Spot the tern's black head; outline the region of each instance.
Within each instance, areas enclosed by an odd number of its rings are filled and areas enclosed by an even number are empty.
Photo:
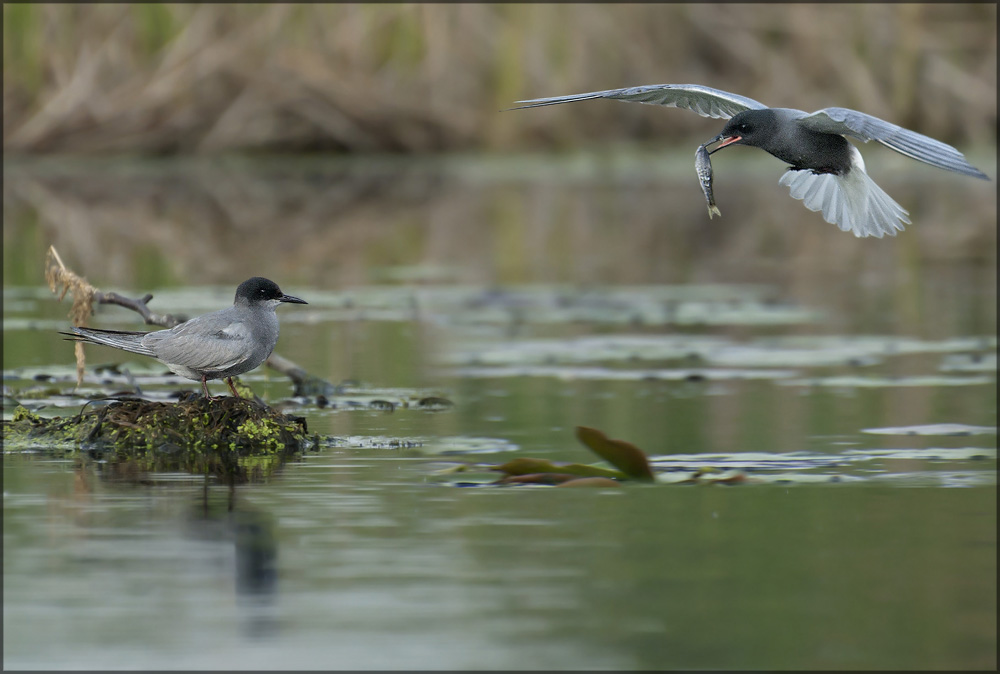
[[[253,277],[240,284],[236,291],[235,302],[243,301],[252,304],[256,304],[270,301],[307,304],[303,299],[283,294],[277,284],[263,277]]]
[[[713,142],[722,141],[712,152],[732,144],[739,144],[757,147],[770,151],[770,147],[778,138],[780,130],[780,122],[774,111],[768,109],[760,110],[744,110],[730,118],[720,134]]]

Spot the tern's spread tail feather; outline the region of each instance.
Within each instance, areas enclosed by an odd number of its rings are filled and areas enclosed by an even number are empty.
[[[77,327],[72,327],[73,333],[61,333],[83,342],[103,345],[124,350],[130,352],[155,358],[156,356],[150,349],[142,344],[142,339],[149,333],[141,332],[133,332],[105,330]]]
[[[876,184],[867,174],[860,153],[852,147],[852,169],[843,175],[825,173],[816,174],[808,170],[789,170],[779,179],[779,184],[789,186],[791,197],[802,200],[808,210],[820,211],[826,221],[837,225],[842,231],[851,231],[858,237],[871,237],[881,238],[885,235],[893,236],[904,229],[903,223],[909,224],[908,213]]]

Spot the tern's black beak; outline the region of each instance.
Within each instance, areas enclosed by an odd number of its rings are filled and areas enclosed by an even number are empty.
[[[289,295],[283,294],[278,298],[279,302],[285,303],[308,304],[307,302],[299,298]]]
[[[736,143],[742,139],[742,136],[728,136],[724,134],[720,134],[720,135],[704,144],[706,147],[721,141],[721,144],[715,148],[709,151],[709,155],[731,144]]]

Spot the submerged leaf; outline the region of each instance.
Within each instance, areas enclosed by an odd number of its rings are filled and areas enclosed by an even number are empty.
[[[576,431],[577,438],[603,459],[607,461],[631,478],[646,481],[653,481],[654,477],[646,454],[640,449],[628,442],[621,440],[610,439],[602,432],[591,427],[577,426]]]

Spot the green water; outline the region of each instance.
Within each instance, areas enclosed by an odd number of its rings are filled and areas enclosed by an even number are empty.
[[[996,495],[994,489],[808,488],[635,488],[623,491],[546,489],[506,490],[448,489],[423,484],[420,466],[386,457],[334,451],[289,467],[269,484],[238,490],[233,511],[227,511],[224,490],[204,501],[198,484],[172,480],[150,488],[104,482],[89,470],[74,472],[72,465],[9,458],[5,463],[5,663],[8,667],[445,668],[912,668],[989,667],[995,644]]]
[[[289,381],[264,367],[242,378],[271,403],[291,402],[313,431],[342,439],[287,466],[266,482],[230,488],[192,475],[126,475],[113,466],[41,449],[4,454],[4,664],[6,668],[537,669],[719,669],[996,668],[996,195],[979,196],[977,181],[930,181],[921,166],[886,180],[886,189],[910,211],[914,224],[894,240],[858,240],[820,221],[751,164],[715,167],[722,218],[708,222],[693,171],[641,157],[625,165],[532,160],[399,162],[48,162],[4,166],[4,390],[50,416],[72,413],[72,347],[58,337],[70,303],[56,303],[43,285],[44,250],[54,243],[67,265],[104,290],[153,295],[155,311],[199,313],[227,305],[237,282],[259,273],[311,304],[282,308],[279,353],[333,384],[351,380],[351,394],[292,402]],[[750,476],[789,475],[787,482],[733,486],[632,485],[615,489],[463,487],[447,470],[459,463],[499,463],[520,455],[583,463],[596,460],[573,436],[578,424],[596,427],[642,447],[666,471],[671,454],[744,465]],[[156,365],[97,347],[88,350],[88,364],[124,363],[152,397],[196,383],[162,378]],[[391,413],[347,404],[350,399],[399,399],[430,392],[455,405],[440,413],[400,408]],[[130,311],[102,306],[91,326],[143,329]],[[361,449],[364,438],[421,440],[409,449]],[[89,379],[90,392],[120,390],[124,378]]]

